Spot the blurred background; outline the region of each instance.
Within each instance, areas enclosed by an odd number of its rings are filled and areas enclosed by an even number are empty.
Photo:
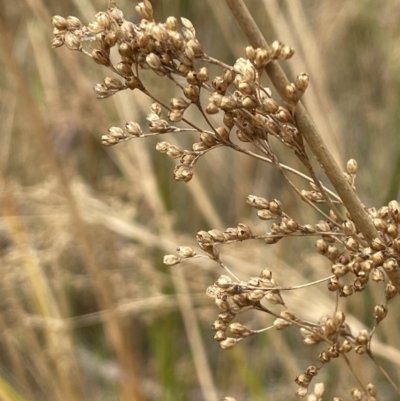
[[[298,200],[272,167],[223,149],[208,153],[196,166],[194,179],[188,185],[173,181],[174,162],[155,150],[156,139],[135,140],[110,148],[101,147],[100,138],[112,126],[124,126],[126,121],[138,121],[145,131],[145,117],[152,103],[137,92],[124,92],[103,100],[96,100],[92,87],[111,73],[80,53],[63,48],[51,49],[53,15],[76,16],[85,24],[92,21],[96,12],[107,9],[107,0],[0,0],[0,360],[0,400],[80,401],[218,400],[229,394],[239,400],[272,400],[295,399],[294,378],[315,362],[320,348],[304,346],[297,328],[291,327],[280,333],[272,330],[246,340],[227,352],[220,349],[209,328],[219,313],[204,291],[222,273],[218,265],[199,261],[166,268],[162,262],[163,254],[174,253],[178,245],[189,245],[198,251],[194,238],[198,230],[223,229],[245,222],[259,235],[268,228],[244,202],[249,194],[281,199],[287,212],[304,225],[320,219]],[[398,197],[400,170],[400,42],[400,2],[352,1],[295,1],[262,0],[246,2],[269,43],[277,39],[296,48],[296,55],[283,65],[292,81],[300,72],[308,72],[311,84],[303,100],[326,142],[344,171],[347,159],[354,158],[358,161],[357,191],[365,205],[378,207]],[[298,285],[330,275],[330,263],[315,253],[312,239],[290,239],[269,247],[261,241],[221,247],[222,260],[242,279],[257,275],[267,266],[281,285]],[[153,0],[153,7],[158,22],[172,15],[191,19],[206,53],[229,64],[244,55],[245,40],[224,1]],[[378,360],[398,383],[400,378],[400,333],[396,299],[390,304],[390,316],[381,324],[373,350]],[[313,321],[335,309],[335,299],[323,285],[283,294],[285,301],[299,316]],[[340,303],[355,331],[373,325],[372,308],[382,300],[383,285],[374,284],[365,292]],[[346,367],[337,359],[324,368],[315,381],[325,381],[327,400],[337,395],[349,399],[348,390],[356,385]],[[364,355],[350,359],[365,383],[372,382],[380,388],[379,398],[387,400],[398,399],[383,377]],[[167,102],[175,93],[175,87],[148,71],[146,82],[153,94]],[[273,324],[269,316],[248,313],[238,320],[256,330]],[[181,134],[160,138],[187,149],[197,140],[195,135]],[[134,1],[117,0],[125,18],[138,23]],[[289,153],[275,145],[282,161],[300,169]],[[310,189],[304,181],[295,181],[301,188]]]

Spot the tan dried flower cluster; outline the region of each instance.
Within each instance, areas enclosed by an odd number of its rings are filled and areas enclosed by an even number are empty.
[[[207,294],[214,299],[219,312],[212,328],[215,332],[215,339],[223,349],[229,349],[247,337],[271,329],[281,330],[291,326],[298,326],[306,345],[324,343],[324,347],[316,356],[320,366],[310,366],[294,380],[299,387],[295,395],[313,400],[320,400],[324,391],[323,383],[317,383],[313,391],[309,392],[309,385],[322,367],[333,359],[341,357],[349,363],[346,354],[351,353],[372,357],[371,340],[379,324],[388,314],[388,301],[397,294],[396,287],[386,276],[399,273],[400,251],[399,225],[400,221],[400,206],[395,200],[377,210],[371,207],[367,212],[379,236],[368,242],[347,212],[344,217],[338,209],[342,204],[340,197],[323,186],[317,178],[306,152],[302,134],[294,118],[294,112],[309,83],[308,74],[302,73],[291,83],[286,86],[286,102],[280,104],[272,98],[271,91],[262,84],[264,69],[272,60],[286,60],[294,54],[293,48],[276,41],[267,49],[246,47],[245,58],[239,58],[232,67],[207,55],[196,37],[196,32],[190,20],[182,18],[180,25],[174,16],[161,23],[154,20],[151,3],[146,0],[135,7],[142,20],[138,25],[124,19],[122,11],[115,7],[97,14],[94,21],[85,26],[75,17],[64,18],[59,16],[53,18],[54,33],[53,48],[65,44],[69,49],[81,51],[118,76],[108,77],[94,88],[98,98],[109,97],[122,90],[139,90],[155,100],[147,117],[149,133],[144,133],[138,122],[127,122],[124,129],[114,126],[100,139],[104,145],[110,146],[136,138],[179,132],[194,132],[198,139],[190,149],[183,149],[164,141],[158,143],[155,149],[180,162],[174,169],[175,180],[187,182],[192,178],[196,161],[212,149],[224,146],[275,166],[289,185],[301,199],[320,213],[323,218],[317,222],[301,224],[284,212],[282,201],[251,195],[247,196],[246,203],[257,210],[257,217],[269,225],[265,232],[254,235],[249,227],[242,223],[223,232],[216,229],[198,232],[196,238],[205,255],[198,254],[185,245],[177,249],[179,255],[165,255],[164,263],[171,266],[192,258],[209,257],[228,272],[207,289]],[[276,284],[269,269],[263,269],[259,276],[243,280],[238,279],[220,259],[219,245],[261,238],[267,244],[275,244],[283,237],[316,236],[316,251],[327,258],[331,267],[329,274],[317,282],[297,287],[283,287]],[[327,281],[327,289],[341,297],[348,297],[363,292],[370,283],[385,282],[384,300],[373,307],[374,326],[355,335],[347,323],[345,314],[337,308],[331,316],[324,316],[314,323],[307,322],[289,310],[282,298],[281,292],[316,284]],[[167,102],[157,99],[141,81],[145,70],[173,81],[181,91],[181,96],[174,96]],[[270,327],[253,330],[234,320],[240,314],[251,309],[270,314],[274,319]],[[304,166],[309,176],[281,164],[272,148],[272,141],[284,144]],[[353,400],[376,400],[376,388],[371,384],[350,391]],[[346,178],[354,192],[358,164],[352,158],[347,164]],[[311,183],[312,190],[298,189],[287,176],[288,171],[304,178]],[[205,128],[184,117],[190,107],[196,107],[203,117]],[[221,68],[221,74],[211,78],[207,64],[214,64]],[[208,115],[221,114],[221,124],[215,127],[211,122]],[[282,307],[280,312],[268,309],[264,302]],[[118,50],[119,58],[112,61],[111,50],[114,46]],[[319,203],[326,203],[330,210],[328,215],[319,207]],[[91,51],[85,49],[85,43],[90,43]],[[254,147],[249,151],[246,142]]]

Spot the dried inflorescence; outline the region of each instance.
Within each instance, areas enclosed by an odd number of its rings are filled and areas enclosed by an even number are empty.
[[[105,98],[124,90],[139,90],[154,100],[147,118],[148,126],[147,134],[137,122],[127,122],[125,128],[113,127],[100,139],[103,145],[110,146],[136,138],[180,132],[192,132],[197,138],[190,149],[182,149],[165,141],[158,142],[155,149],[179,161],[174,171],[175,180],[189,182],[193,176],[195,163],[209,151],[225,146],[275,166],[300,199],[308,204],[321,214],[322,220],[302,224],[287,214],[281,201],[276,198],[270,201],[261,196],[249,195],[246,200],[247,204],[255,209],[257,217],[268,225],[262,234],[256,234],[244,223],[222,231],[215,229],[199,231],[196,236],[199,247],[205,254],[199,254],[186,246],[179,247],[176,255],[166,255],[163,263],[172,266],[192,258],[210,258],[227,271],[206,292],[213,298],[219,315],[211,327],[222,349],[230,349],[243,339],[270,329],[280,330],[297,326],[306,345],[324,344],[324,348],[315,355],[319,366],[311,365],[295,379],[298,397],[308,396],[308,400],[320,400],[324,391],[323,383],[317,383],[310,393],[309,386],[322,367],[339,356],[347,360],[348,352],[372,357],[371,341],[378,325],[388,315],[388,301],[397,295],[396,288],[385,274],[398,273],[400,260],[400,240],[399,236],[400,206],[395,200],[377,210],[372,208],[366,210],[379,236],[370,241],[364,237],[348,213],[342,214],[338,208],[343,203],[338,195],[324,187],[317,178],[306,152],[302,134],[294,118],[294,112],[300,99],[309,85],[309,76],[303,72],[285,88],[285,102],[279,102],[273,98],[270,89],[263,86],[264,68],[274,60],[288,60],[295,51],[288,46],[276,41],[267,49],[247,47],[244,56],[230,66],[206,54],[197,38],[195,29],[189,19],[170,17],[164,22],[155,22],[151,3],[146,0],[135,7],[142,20],[137,25],[124,19],[123,12],[114,6],[97,14],[94,21],[85,26],[75,17],[64,18],[59,16],[53,18],[54,33],[53,48],[65,45],[70,49],[80,51],[117,76],[107,77],[93,88],[98,98]],[[272,277],[272,271],[265,267],[258,276],[241,281],[220,259],[220,245],[260,239],[270,246],[283,238],[312,236],[316,238],[316,251],[329,261],[328,275],[314,283],[296,287],[279,286]],[[374,327],[354,333],[346,321],[345,313],[337,308],[330,316],[324,316],[314,323],[303,320],[288,308],[282,297],[283,291],[320,283],[326,281],[328,290],[343,298],[360,294],[370,285],[381,282],[385,284],[383,301],[373,307]],[[165,102],[156,98],[143,83],[142,76],[146,70],[174,82],[181,93]],[[260,329],[252,329],[234,320],[249,309],[269,314],[273,319],[271,326]],[[280,163],[270,144],[274,141],[284,145],[304,166],[310,177]],[[370,384],[361,389],[355,388],[350,393],[354,400],[376,400],[376,388]],[[356,192],[357,161],[350,159],[344,174],[351,188]],[[287,176],[288,170],[310,181],[311,189],[298,189]],[[186,112],[190,107],[196,107],[204,118],[205,128],[187,119]],[[220,75],[211,77],[207,64],[220,66]],[[213,126],[208,115],[221,114],[221,124]],[[324,202],[329,208],[328,215],[318,206]],[[118,57],[111,53],[112,48],[118,49]],[[248,150],[247,143],[253,146],[253,150]],[[84,48],[89,42],[91,50]]]

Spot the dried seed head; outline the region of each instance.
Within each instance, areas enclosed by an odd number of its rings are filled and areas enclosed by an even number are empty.
[[[230,328],[231,333],[243,338],[251,335],[254,334],[254,331],[249,329],[240,323],[236,322],[229,325],[229,330]]]
[[[58,30],[62,31],[67,29],[67,21],[64,17],[57,15],[52,17],[52,23],[53,27],[57,28]]]
[[[135,122],[127,122],[125,126],[128,133],[134,136],[138,137],[143,135],[143,133],[139,124]]]
[[[388,258],[383,264],[383,268],[384,268],[386,272],[393,272],[397,270],[398,270],[399,266],[397,260],[393,258]]]
[[[176,256],[171,254],[172,255],[165,255],[163,259],[163,263],[169,266],[171,266],[177,264],[181,262],[181,258],[180,258]]]
[[[367,384],[366,388],[367,392],[370,396],[375,397],[377,394],[377,390],[375,386],[371,383]]]
[[[241,102],[242,106],[247,109],[251,110],[257,107],[258,104],[256,99],[254,97],[250,96],[244,96]]]
[[[224,349],[229,349],[234,347],[240,339],[229,337],[219,343],[221,348]]]
[[[149,0],[144,0],[144,1],[137,4],[135,8],[136,12],[138,13],[140,17],[146,20],[151,21],[154,19],[153,16],[153,11],[152,6]]]
[[[361,401],[363,397],[363,392],[360,390],[356,388],[353,388],[351,391],[351,395],[354,401]]]
[[[279,58],[283,60],[286,60],[290,58],[294,55],[295,51],[294,49],[290,47],[285,45],[285,47],[284,45],[280,51]]]
[[[398,237],[399,231],[397,224],[389,224],[387,227],[387,234],[393,239]]]
[[[265,49],[257,48],[255,51],[255,56],[253,60],[252,60],[257,69],[260,69],[265,67],[270,60],[269,54],[267,50]]]
[[[359,243],[352,237],[349,237],[345,239],[344,244],[347,249],[351,251],[356,252],[357,251],[359,247]]]
[[[344,276],[349,272],[348,267],[340,263],[333,264],[331,270],[334,275],[339,278]]]
[[[371,248],[374,250],[378,251],[382,251],[386,249],[386,246],[384,242],[379,238],[374,238],[371,242]]]
[[[307,388],[310,383],[312,378],[308,375],[304,373],[300,375],[295,379],[296,384],[300,385],[299,386]]]
[[[175,167],[174,172],[174,176],[175,180],[179,181],[188,182],[192,179],[193,175],[193,169],[189,166],[183,165],[179,165]]]
[[[277,215],[281,215],[283,211],[283,207],[282,203],[278,200],[277,199],[273,199],[269,204],[269,209],[273,214]]]
[[[305,73],[301,73],[301,74],[297,76],[295,84],[296,88],[300,91],[303,92],[307,89],[309,82],[309,76]]]
[[[69,49],[72,50],[80,50],[82,49],[82,45],[78,37],[72,33],[67,31],[64,37],[64,42]]]
[[[295,103],[299,100],[300,96],[300,94],[295,84],[293,83],[291,83],[287,85],[285,89],[286,95],[289,100]]]
[[[371,276],[372,280],[376,282],[383,281],[384,281],[384,274],[381,270],[377,268],[373,268],[371,272]]]
[[[224,341],[222,340],[226,340],[227,336],[225,330],[219,330],[215,333],[214,337],[214,341],[215,340],[219,342]]]
[[[331,278],[328,283],[328,290],[331,291],[337,291],[341,289],[341,285],[338,280],[337,278]]]
[[[347,170],[349,174],[354,175],[357,173],[357,161],[354,159],[350,159],[347,163]]]
[[[287,109],[280,106],[278,110],[275,115],[276,119],[281,122],[285,123],[286,122],[290,122],[292,119],[292,117],[290,113]]]
[[[295,393],[298,398],[303,398],[307,395],[308,389],[305,387],[299,387],[296,391]]]
[[[388,207],[389,211],[394,222],[399,223],[400,221],[400,207],[399,203],[395,200],[393,200],[389,202]]]
[[[184,87],[183,92],[186,97],[193,102],[197,102],[199,99],[199,95],[200,91],[199,87],[193,85],[189,85],[189,86]]]
[[[224,233],[225,239],[226,240],[233,240],[238,239],[238,229],[236,228],[227,228]]]
[[[73,16],[68,16],[66,20],[67,25],[67,29],[72,30],[76,30],[82,28],[82,24],[80,20],[77,17]]]
[[[281,304],[279,305],[284,305],[284,302],[279,292],[277,291],[269,291],[265,296],[265,297],[268,301],[269,302],[274,305]]]
[[[183,111],[176,109],[171,110],[173,111],[168,112],[168,117],[169,121],[174,122],[178,122],[182,120],[183,116]]]
[[[386,284],[385,291],[385,296],[386,300],[392,299],[392,298],[396,296],[397,292],[396,287],[391,283],[393,282],[390,282]]]
[[[257,217],[262,220],[271,220],[276,218],[276,215],[274,214],[269,210],[265,209],[262,209],[257,212]]]
[[[266,97],[262,102],[263,106],[264,106],[268,113],[274,114],[278,112],[279,106],[278,104],[274,99]]]
[[[379,322],[383,320],[387,315],[388,310],[386,306],[381,304],[382,305],[376,305],[374,308],[374,318]]]
[[[251,61],[253,61],[255,57],[256,53],[255,49],[251,46],[247,46],[245,50],[246,57]]]
[[[328,246],[326,242],[322,239],[318,239],[315,244],[316,248],[318,252],[319,253],[323,255],[327,252],[328,248]]]
[[[348,236],[351,236],[355,234],[356,232],[356,228],[354,223],[350,220],[346,220],[346,221],[342,223],[343,232]]]
[[[209,79],[209,72],[207,68],[205,67],[200,68],[200,69],[197,74],[197,79],[198,77],[199,82],[207,82]]]
[[[249,227],[246,225],[242,223],[239,223],[237,227],[238,237],[239,240],[245,240],[251,237],[252,233]]]
[[[224,141],[229,141],[229,131],[224,127],[218,127],[216,128],[216,132],[218,135],[217,139],[222,139]]]
[[[196,254],[193,250],[193,249],[187,246],[181,246],[177,248],[178,253],[181,258],[189,258],[195,256]]]
[[[223,242],[225,241],[225,237],[223,233],[219,230],[215,229],[213,229],[209,231],[208,232],[214,241],[217,242]]]
[[[327,251],[325,255],[330,261],[335,262],[338,257],[340,253],[339,249],[334,246],[328,246],[328,247]]]
[[[276,330],[281,330],[291,325],[292,325],[292,323],[282,318],[278,318],[274,320],[273,324]]]
[[[257,209],[268,209],[269,207],[269,203],[267,199],[262,197],[260,197],[253,195],[249,195],[246,199],[246,203],[253,207],[254,207]]]

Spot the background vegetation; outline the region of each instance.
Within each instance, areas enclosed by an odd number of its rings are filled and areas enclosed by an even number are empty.
[[[293,196],[272,168],[226,150],[211,153],[197,165],[196,175],[188,185],[173,181],[173,161],[155,152],[153,140],[136,140],[111,148],[102,148],[99,139],[111,125],[121,126],[128,120],[143,122],[151,103],[136,93],[121,93],[109,99],[96,100],[92,88],[108,73],[82,55],[50,47],[52,15],[76,16],[86,23],[107,6],[107,0],[75,0],[56,2],[49,0],[0,0],[0,193],[1,201],[0,238],[0,400],[215,400],[229,394],[240,400],[273,400],[294,398],[295,385],[288,385],[315,358],[315,352],[302,346],[300,335],[295,328],[279,333],[272,331],[244,342],[228,352],[220,350],[209,327],[216,317],[213,302],[205,296],[205,289],[220,273],[214,265],[192,263],[165,268],[161,258],[183,244],[195,246],[194,234],[201,229],[224,229],[241,221],[262,232],[262,224],[244,202],[248,193],[279,199],[285,204],[286,210],[300,221],[309,219],[307,208],[292,201]],[[287,1],[267,0],[247,3],[269,42],[277,38],[297,49],[295,57],[283,66],[292,78],[304,70],[312,80],[304,100],[324,139],[342,167],[351,156],[358,161],[357,189],[365,205],[378,207],[398,197],[400,170],[400,100],[399,3],[367,1]],[[303,239],[295,242],[284,241],[270,247],[263,243],[223,248],[222,254],[238,275],[249,276],[268,266],[285,285],[303,283],[329,274],[329,263],[314,254],[313,243]],[[152,1],[157,18],[163,20],[172,15],[190,18],[207,53],[229,63],[243,54],[246,43],[223,1]],[[383,322],[374,350],[384,366],[400,381],[400,329],[396,315]],[[302,315],[311,319],[333,309],[334,297],[327,297],[323,288],[294,293],[288,301]],[[369,307],[382,297],[382,287],[377,287],[362,304],[349,300],[347,314],[355,314],[354,322],[372,323]],[[338,395],[347,384],[350,374],[339,365],[331,364],[325,372],[327,393]],[[174,89],[148,73],[148,83],[160,97],[170,98]],[[353,363],[378,385],[383,379],[362,356]],[[126,18],[137,22],[133,1],[117,1]],[[255,315],[249,326],[260,328],[272,323]],[[390,388],[381,398],[390,400]],[[399,307],[398,296],[390,307]],[[183,135],[177,144],[188,143]]]

